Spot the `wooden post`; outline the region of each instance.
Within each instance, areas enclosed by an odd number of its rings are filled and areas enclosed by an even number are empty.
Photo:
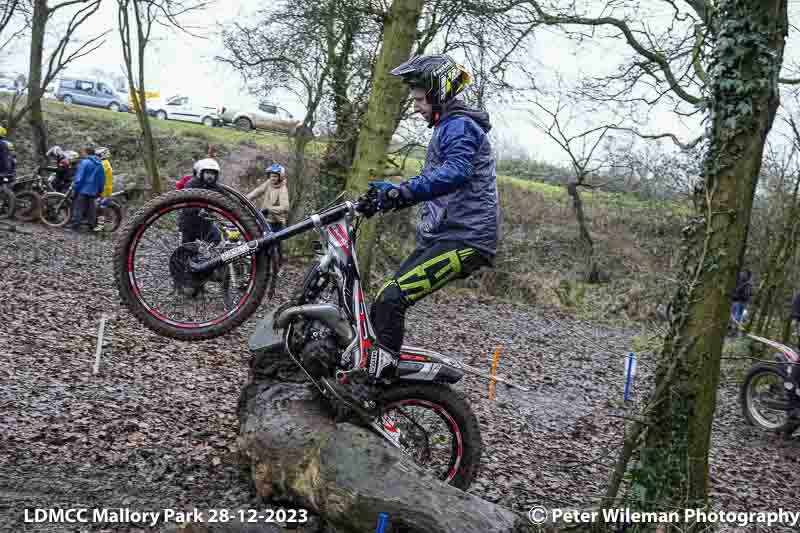
[[[496,381],[494,378],[496,375],[496,371],[499,358],[502,350],[502,346],[498,345],[495,350],[494,355],[491,373],[493,379],[490,383],[489,394],[489,399],[493,401],[494,399],[494,390]]]

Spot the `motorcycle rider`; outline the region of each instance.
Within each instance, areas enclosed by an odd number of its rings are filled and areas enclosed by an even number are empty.
[[[205,216],[202,208],[188,208],[182,210],[179,219],[179,228],[181,232],[182,244],[197,240],[218,244],[222,238],[221,231],[214,222]],[[199,160],[194,164],[192,178],[186,181],[182,180],[175,186],[179,189],[188,188],[205,188],[206,180],[218,180],[221,172],[219,164],[215,159],[210,157]]]
[[[433,132],[427,151],[425,165],[420,175],[408,179],[397,185],[388,181],[372,181],[369,187],[378,193],[378,210],[400,209],[422,202],[416,234],[417,248],[400,266],[396,273],[380,290],[371,309],[371,319],[381,346],[389,351],[381,350],[371,375],[373,379],[391,375],[396,367],[398,353],[403,343],[405,315],[408,308],[453,280],[466,277],[482,267],[493,267],[500,230],[500,213],[494,161],[488,136],[491,126],[487,112],[469,108],[456,97],[471,81],[471,75],[447,55],[416,56],[390,72],[401,77],[410,88],[415,110],[425,118]]]
[[[52,147],[47,151],[46,155],[48,159],[52,159],[55,163],[55,178],[50,182],[55,191],[63,194],[67,191],[77,169],[78,159],[78,153],[69,150],[65,151],[58,145]]]

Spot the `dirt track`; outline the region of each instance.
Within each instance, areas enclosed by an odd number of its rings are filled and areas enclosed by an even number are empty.
[[[22,523],[24,508],[63,507],[129,508],[143,511],[192,508],[265,507],[251,495],[247,471],[236,462],[236,402],[245,379],[248,357],[246,342],[257,318],[222,339],[188,344],[159,337],[140,326],[118,304],[111,274],[111,241],[92,235],[78,235],[31,225],[18,226],[30,234],[0,231],[0,374],[0,531],[153,531],[128,524],[48,525]],[[622,421],[610,415],[609,401],[622,398],[622,359],[636,331],[614,331],[542,310],[441,293],[412,309],[408,318],[408,343],[428,345],[488,371],[495,345],[503,345],[499,372],[534,388],[530,395],[513,394],[498,385],[496,402],[488,401],[488,384],[469,376],[458,387],[466,392],[480,420],[485,448],[481,472],[470,492],[522,512],[537,504],[553,507],[588,504],[602,492],[610,465],[622,436]],[[716,507],[739,511],[794,509],[795,491],[799,481],[797,440],[786,444],[746,426],[739,412],[736,385],[723,379],[713,440],[712,479]],[[100,374],[91,375],[100,313],[108,314]],[[290,265],[284,270],[278,301],[301,280],[300,266]],[[272,307],[264,303],[258,314],[262,315]],[[641,380],[650,373],[644,365]],[[752,527],[730,531],[757,531]]]

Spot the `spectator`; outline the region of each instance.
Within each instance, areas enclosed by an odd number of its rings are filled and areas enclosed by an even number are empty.
[[[278,232],[286,226],[289,210],[289,199],[288,190],[285,178],[285,168],[279,164],[275,163],[266,169],[267,181],[256,188],[247,195],[248,200],[254,200],[260,197],[264,197],[261,204],[261,211],[265,216],[273,231]],[[280,241],[278,247],[278,265],[282,264],[282,249]]]
[[[733,294],[731,313],[735,326],[742,321],[744,312],[747,304],[750,300],[752,296],[752,272],[745,268],[737,277],[736,287]],[[734,330],[738,333],[738,327]]]
[[[74,189],[73,218],[70,228],[76,231],[80,229],[81,223],[85,215],[91,228],[95,229],[97,225],[95,200],[102,192],[105,186],[106,177],[104,168],[100,160],[95,154],[95,146],[89,145],[83,149],[85,158],[80,163],[73,182]]]
[[[15,176],[16,164],[16,158],[14,154],[14,149],[13,144],[6,140],[7,131],[4,127],[0,126],[0,176]]]
[[[109,149],[105,147],[100,147],[95,151],[95,155],[100,159],[104,169],[105,179],[104,188],[101,194],[101,198],[108,198],[112,195],[113,189],[113,170],[109,161],[110,153]],[[94,229],[94,231],[102,231],[105,223],[104,216],[101,215],[97,217],[97,224]]]

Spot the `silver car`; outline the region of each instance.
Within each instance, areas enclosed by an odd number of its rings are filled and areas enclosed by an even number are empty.
[[[127,112],[129,108],[127,96],[115,91],[109,84],[91,79],[73,78],[66,77],[61,79],[55,92],[56,99],[66,104],[77,104],[108,109],[112,111],[120,111]]]

